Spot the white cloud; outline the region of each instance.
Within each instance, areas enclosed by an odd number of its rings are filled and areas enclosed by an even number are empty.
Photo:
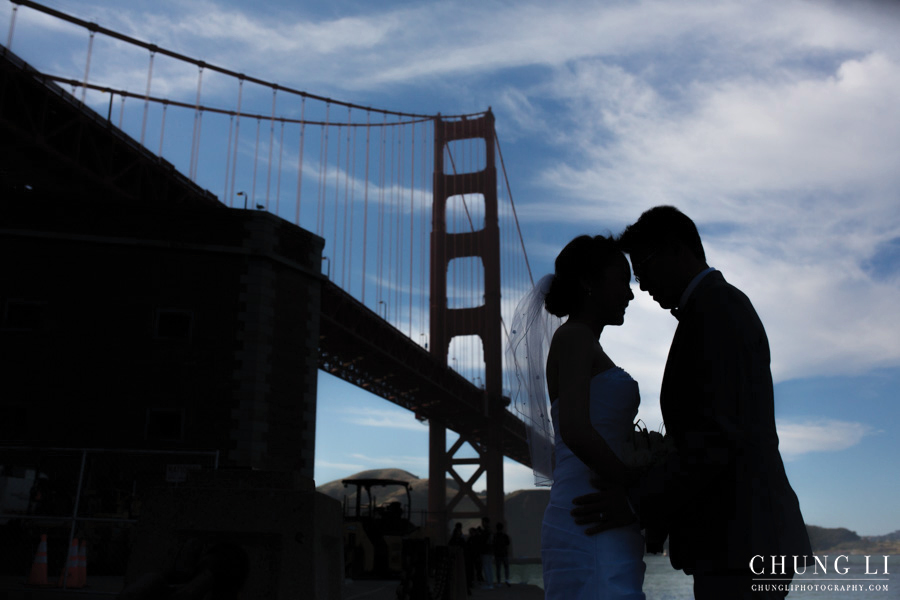
[[[404,409],[355,408],[339,411],[345,414],[344,420],[355,425],[370,427],[398,429],[423,433],[429,432],[427,426],[416,420],[412,412]]]
[[[427,472],[428,466],[428,455],[394,455],[382,456],[354,453],[349,456],[363,463],[366,468],[396,468],[406,470],[413,472]]]
[[[504,489],[505,493],[521,489],[535,489],[534,480],[534,475],[532,469],[506,458],[503,465],[504,481]]]
[[[317,473],[324,469],[332,469],[340,471],[355,472],[365,469],[365,465],[356,463],[332,462],[334,461],[321,460],[317,458],[315,461],[315,469]]]
[[[543,170],[548,201],[533,201],[518,210],[523,219],[564,224],[595,223],[597,228],[633,221],[643,210],[659,203],[675,204],[693,217],[701,228],[711,263],[747,292],[766,322],[773,348],[776,379],[823,374],[856,374],[870,368],[900,364],[900,289],[896,281],[876,279],[864,270],[883,243],[900,236],[900,212],[896,211],[900,172],[900,112],[894,99],[900,95],[900,58],[894,53],[858,45],[855,58],[838,61],[833,70],[805,68],[764,77],[747,70],[687,82],[672,95],[643,71],[633,71],[594,57],[558,71],[551,92],[570,109],[560,120],[570,134],[565,158]],[[625,354],[639,363],[625,366],[653,382],[661,371],[661,357],[672,336],[641,326],[636,335],[650,355]],[[629,311],[628,319],[655,319],[639,307]],[[844,36],[840,45],[847,50],[854,40]],[[785,57],[791,47],[781,40]],[[560,195],[568,209],[560,210]]]
[[[144,4],[141,9],[82,4],[70,11],[85,19],[223,66],[319,93],[318,83],[335,88],[375,90],[448,78],[467,101],[475,93],[504,109],[497,128],[515,126],[509,138],[532,136],[553,147],[553,157],[525,175],[543,183],[515,197],[535,262],[549,263],[566,240],[547,241],[527,228],[561,225],[600,231],[624,225],[654,203],[676,203],[700,224],[712,263],[749,294],[768,327],[776,379],[857,372],[900,363],[900,291],[896,280],[877,280],[862,267],[878,253],[879,244],[899,236],[900,149],[900,58],[900,9],[881,2],[773,2],[769,0],[677,3],[645,0],[626,3],[567,2],[466,5],[456,2],[366,11],[338,18],[314,16],[309,9],[278,10],[278,15],[210,2]],[[603,334],[614,343],[615,359],[641,382],[650,419],[674,322],[639,293],[623,328]],[[147,52],[109,53],[98,35],[92,72],[102,81],[111,72],[117,85],[141,92],[146,84]],[[87,42],[83,31],[23,8],[17,22],[17,44],[27,43],[26,32],[44,28],[57,40],[66,37],[70,56],[52,59],[82,66]],[[197,69],[177,70],[160,59],[154,70],[153,91],[194,99]],[[396,426],[389,415],[357,415],[358,422],[376,427]],[[532,68],[527,81],[504,77],[511,68]],[[219,92],[213,77],[204,76],[204,99]],[[233,107],[235,91],[229,88],[225,105]],[[425,430],[409,421],[403,428]]]
[[[787,458],[792,458],[804,453],[817,452],[842,451],[857,445],[867,436],[876,433],[870,426],[861,423],[831,419],[822,419],[802,422],[783,421],[778,423],[778,432],[781,452]]]

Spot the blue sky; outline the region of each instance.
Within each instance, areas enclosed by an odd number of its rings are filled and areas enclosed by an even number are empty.
[[[772,350],[779,432],[787,469],[808,523],[877,535],[900,529],[900,470],[897,466],[900,374],[900,101],[900,4],[893,2],[714,1],[500,2],[268,2],[46,0],[47,6],[210,62],[324,96],[396,110],[452,114],[492,109],[534,273],[548,273],[560,248],[576,234],[618,232],[653,204],[676,204],[697,222],[711,263],[749,295],[767,327]],[[427,428],[402,409],[320,373],[316,478],[320,484],[369,468],[397,467],[427,477]],[[642,393],[641,417],[652,426],[659,424],[658,390],[675,321],[637,289],[624,326],[604,332],[606,351],[639,381]],[[12,49],[34,64],[56,67],[79,79],[84,71],[85,36],[23,7],[17,14]],[[141,92],[146,84],[146,60],[130,62],[123,57],[113,78],[121,86]],[[173,94],[196,87],[196,81],[160,73],[153,90]],[[509,461],[506,468],[507,491],[531,486],[531,472]],[[13,4],[0,7],[0,41],[6,41]],[[91,73],[102,81],[104,66]]]

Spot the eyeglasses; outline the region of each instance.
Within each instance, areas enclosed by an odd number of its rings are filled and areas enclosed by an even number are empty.
[[[634,279],[639,285],[641,277],[638,273],[644,270],[645,265],[659,252],[659,247],[651,251],[645,258],[638,263],[634,264],[633,267]]]

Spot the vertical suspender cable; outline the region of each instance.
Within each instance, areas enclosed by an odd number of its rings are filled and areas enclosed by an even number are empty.
[[[394,242],[394,217],[395,191],[394,178],[395,180],[394,163],[394,153],[396,138],[396,129],[391,126],[390,153],[388,168],[390,169],[389,207],[389,212],[387,217],[388,227],[387,252],[387,296],[388,300],[394,300],[393,290]]]
[[[399,330],[402,319],[402,281],[403,277],[402,260],[403,235],[402,228],[402,209],[403,205],[402,188],[402,173],[403,163],[402,159],[403,145],[403,127],[401,124],[399,128],[395,127],[397,142],[397,173],[395,193],[396,217],[396,261],[395,265],[396,275],[395,304],[395,325]]]
[[[379,166],[380,167],[379,180],[379,205],[378,228],[378,251],[377,256],[378,262],[376,272],[376,300],[378,305],[382,304],[383,290],[383,273],[384,237],[384,210],[385,188],[385,173],[386,139],[387,135],[386,120],[386,115],[383,115],[383,121],[381,129],[381,142]]]
[[[350,173],[352,169],[350,162],[351,151],[351,123],[352,109],[348,107],[346,150],[344,187],[343,235],[342,238],[342,253],[341,264],[342,268],[341,283],[341,287],[346,290],[346,275],[348,258],[348,245],[352,253],[352,246],[348,237],[348,211],[351,200],[349,193],[349,183]]]
[[[361,281],[362,285],[361,296],[361,301],[365,306],[366,261],[368,252],[367,239],[368,200],[369,178],[369,171],[370,133],[371,129],[370,124],[370,118],[371,114],[368,110],[366,113],[366,133],[365,166],[364,189],[364,205],[362,259],[362,274]]]
[[[327,160],[329,125],[330,103],[326,103],[326,117],[320,140],[319,189],[317,223],[317,235],[324,236],[325,208],[325,203],[327,168]]]
[[[232,113],[229,118],[228,140],[225,149],[226,159],[224,184],[223,193],[223,203],[229,203],[228,188],[231,165],[231,141],[233,132],[235,117]]]
[[[351,280],[353,272],[353,266],[355,253],[354,248],[354,241],[358,236],[353,232],[357,222],[356,211],[356,197],[358,190],[358,177],[357,166],[358,152],[357,139],[360,127],[353,127],[352,148],[350,195],[350,212],[349,249],[348,272],[348,286],[352,287],[353,284]]]
[[[204,108],[200,107],[197,117],[197,147],[195,155],[194,164],[193,180],[196,181],[198,177],[199,163],[199,155],[201,146],[202,134],[202,127]]]
[[[429,256],[427,242],[427,204],[428,200],[426,179],[428,171],[427,153],[428,143],[427,134],[429,121],[422,121],[423,137],[421,146],[422,158],[422,191],[420,195],[422,207],[420,219],[420,283],[421,287],[419,291],[420,297],[420,331],[424,333],[428,331],[428,324],[425,320],[426,312],[425,300],[429,287],[426,277],[426,265]],[[425,345],[427,350],[428,341],[426,337]]]
[[[295,223],[298,227],[300,224],[300,217],[301,199],[303,172],[303,162],[305,130],[305,111],[306,97],[304,96],[301,101],[301,109],[299,142],[298,165],[297,188],[296,196]]]
[[[403,168],[402,154],[403,148],[403,124],[394,127],[396,134],[396,145],[397,155],[395,160],[396,164],[396,181],[392,188],[394,192],[394,205],[396,209],[396,250],[394,267],[396,275],[396,279],[394,299],[395,307],[395,325],[399,330],[402,319],[402,280],[403,276],[402,261],[403,236],[402,227],[402,213],[403,201],[402,186],[403,176],[402,172]]]
[[[258,155],[261,123],[259,118],[257,116],[256,136],[253,172],[250,197],[250,207],[251,209],[255,208],[255,203],[256,183],[257,177]]]
[[[160,138],[159,143],[158,156],[161,157],[162,155],[164,136],[168,104],[169,104],[167,100],[163,102],[161,122],[160,131]],[[226,182],[227,180],[227,166],[226,168]],[[229,134],[230,136],[230,129]],[[230,147],[230,140],[229,145]],[[226,153],[227,156],[227,150]]]
[[[239,90],[237,107],[234,132],[235,132],[234,141],[233,157],[231,164],[232,171],[231,182],[231,188],[229,196],[229,205],[233,207],[233,203],[235,191],[235,181],[237,170],[237,161],[239,141],[239,132],[242,100],[242,96],[244,77],[240,75],[239,82]]]
[[[92,28],[90,31],[84,76],[82,85],[81,102],[83,104],[85,103],[86,93],[92,55],[92,49],[96,30]]]
[[[409,303],[408,318],[409,338],[413,337],[412,319],[413,311],[414,267],[415,242],[414,227],[415,209],[414,204],[415,182],[415,143],[416,127],[414,122],[411,126],[410,173],[410,216],[409,239]]]
[[[333,226],[332,249],[332,261],[334,265],[334,281],[337,282],[337,274],[339,259],[337,250],[339,241],[337,236],[339,219],[340,197],[340,187],[339,182],[341,155],[341,125],[337,124],[337,130],[336,163],[334,181],[334,213]]]
[[[265,203],[266,211],[269,207],[272,160],[274,137],[274,124],[276,108],[276,98],[278,89],[277,85],[273,87],[272,102],[272,110],[270,120],[270,135],[267,170],[266,194]]]
[[[143,116],[141,132],[140,144],[144,146],[147,119],[149,108],[149,98],[151,87],[153,68],[156,51],[151,49],[149,60],[148,72]]]
[[[124,107],[126,98],[123,94],[120,101],[120,110],[118,124],[118,128],[122,130],[124,118]]]
[[[12,5],[12,11],[6,46],[6,49],[10,51],[12,50],[12,44],[14,31],[15,27],[18,5]]]
[[[285,123],[282,119],[280,123],[279,156],[276,188],[275,211],[276,216],[279,212],[280,192],[282,169],[282,164],[284,144],[284,137]]]
[[[204,64],[200,64],[198,72],[198,82],[195,106],[194,124],[191,155],[191,166],[189,174],[191,180],[196,181],[198,168],[201,136],[202,120],[203,112],[200,103],[202,87],[202,77],[204,68]]]

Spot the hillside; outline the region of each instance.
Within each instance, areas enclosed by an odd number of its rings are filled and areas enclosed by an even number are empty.
[[[900,554],[900,530],[881,536],[869,536],[861,537],[856,532],[843,528],[825,528],[812,525],[807,525],[811,543],[815,554],[833,553],[838,552],[851,554]]]

